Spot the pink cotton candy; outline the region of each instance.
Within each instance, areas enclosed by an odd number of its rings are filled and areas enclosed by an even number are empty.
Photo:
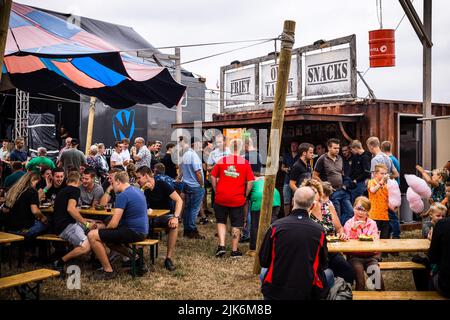
[[[422,213],[424,210],[424,204],[422,200],[419,201],[411,203],[409,203],[411,210],[416,213]]]
[[[404,176],[407,183],[409,187],[411,187],[414,191],[416,193],[421,197],[424,198],[430,198],[432,193],[430,188],[426,182],[426,181],[414,175],[409,175],[405,174]]]
[[[401,192],[399,188],[398,184],[395,180],[391,179],[389,179],[387,183],[388,189],[389,203],[389,207],[394,208],[400,207],[401,203]]]
[[[423,212],[424,208],[424,204],[420,196],[416,193],[414,191],[410,186],[407,190],[406,196],[410,207],[412,211],[416,213],[420,213]]]

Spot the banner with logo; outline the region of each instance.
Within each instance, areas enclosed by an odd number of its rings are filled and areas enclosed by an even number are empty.
[[[144,106],[136,106],[125,109],[114,109],[97,100],[95,107],[94,127],[93,132],[92,143],[104,143],[107,150],[107,155],[110,155],[114,146],[114,142],[126,138],[130,139],[132,144],[136,137],[142,137],[147,140],[148,107]],[[89,101],[82,99],[81,108],[81,121],[80,142],[81,140],[80,150],[85,150],[86,135],[89,111]]]

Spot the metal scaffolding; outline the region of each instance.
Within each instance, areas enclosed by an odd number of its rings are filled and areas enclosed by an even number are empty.
[[[29,93],[18,89],[16,89],[16,111],[15,122],[14,139],[21,137],[25,139],[25,144],[28,145],[28,132],[29,110]]]

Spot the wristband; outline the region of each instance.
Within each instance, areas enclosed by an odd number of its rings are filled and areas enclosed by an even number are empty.
[[[45,193],[49,192],[48,191],[48,190],[45,186],[43,189],[44,194]]]

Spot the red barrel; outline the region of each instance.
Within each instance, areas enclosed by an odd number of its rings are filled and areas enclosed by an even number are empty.
[[[382,67],[390,67],[395,66],[395,30],[391,29],[381,29],[377,30],[369,31],[369,48],[370,66],[371,68]]]

